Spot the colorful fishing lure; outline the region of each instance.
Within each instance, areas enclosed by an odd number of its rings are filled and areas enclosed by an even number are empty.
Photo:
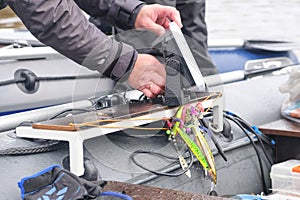
[[[215,185],[217,181],[217,176],[214,158],[210,148],[202,130],[200,128],[199,119],[202,115],[201,116],[201,111],[199,107],[195,107],[191,105],[183,105],[177,110],[176,115],[172,118],[172,122],[169,126],[172,137],[180,137],[200,163],[208,176]],[[181,156],[183,155],[178,155]]]

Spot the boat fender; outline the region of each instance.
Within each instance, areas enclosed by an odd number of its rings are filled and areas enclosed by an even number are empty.
[[[31,71],[27,69],[19,69],[15,72],[14,77],[17,83],[17,85],[21,91],[22,91],[28,94],[32,94],[36,92],[38,90],[39,86],[39,81],[37,81],[37,76]]]

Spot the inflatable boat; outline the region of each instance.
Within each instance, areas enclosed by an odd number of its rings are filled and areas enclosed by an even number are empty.
[[[242,41],[236,42],[211,44],[209,48],[210,55],[220,71],[218,82],[212,77],[205,77],[210,90],[222,93],[225,119],[222,132],[213,133],[214,139],[208,137],[208,142],[214,157],[217,175],[217,182],[213,188],[201,165],[195,162],[189,169],[191,175],[163,175],[154,173],[149,170],[177,174],[181,171],[180,163],[149,155],[138,155],[136,158],[143,168],[132,161],[133,153],[139,151],[153,151],[160,154],[172,154],[172,149],[165,131],[134,129],[134,127],[115,130],[111,134],[98,127],[84,129],[75,135],[77,139],[71,139],[67,136],[75,133],[64,130],[33,129],[32,123],[58,125],[70,125],[69,119],[94,119],[95,113],[91,116],[86,111],[95,105],[94,96],[101,107],[107,102],[106,109],[111,113],[120,112],[124,107],[110,107],[113,98],[118,102],[123,102],[124,95],[119,96],[110,93],[114,85],[110,80],[100,79],[97,73],[87,70],[58,54],[47,47],[24,47],[20,49],[12,49],[12,51],[23,51],[14,56],[1,54],[1,69],[5,74],[1,73],[1,111],[3,116],[0,117],[0,169],[1,173],[0,190],[0,199],[20,199],[20,190],[17,183],[24,177],[32,175],[54,164],[60,165],[70,170],[79,176],[88,176],[93,173],[97,178],[152,186],[202,194],[207,194],[214,191],[221,196],[228,196],[236,194],[269,192],[270,184],[269,172],[274,158],[274,144],[266,136],[260,136],[255,131],[250,132],[232,120],[232,116],[240,116],[240,121],[254,127],[280,119],[280,107],[286,96],[278,91],[278,87],[288,79],[286,68],[298,65],[298,61],[288,42],[254,41]],[[137,124],[147,128],[162,126],[162,120],[157,120],[152,123]],[[17,83],[19,78],[38,79],[38,83]],[[151,106],[147,113],[152,113],[158,109],[156,102],[150,102]],[[100,109],[96,116],[106,116],[106,112]],[[84,172],[73,163],[84,164]],[[260,138],[264,138],[265,147],[259,146]],[[70,111],[85,111],[79,115]],[[71,150],[75,150],[79,158],[74,154]],[[62,141],[55,140],[58,136]],[[103,101],[108,97],[110,101]],[[32,54],[31,50],[38,51]]]

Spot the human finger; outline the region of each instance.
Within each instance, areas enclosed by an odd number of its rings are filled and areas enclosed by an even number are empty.
[[[163,94],[164,92],[164,87],[161,86],[154,83],[153,83],[149,86],[149,90],[156,96],[160,94]]]
[[[149,30],[153,32],[158,35],[163,35],[165,32],[165,28],[159,23],[154,22],[153,20],[148,18],[149,19],[145,19],[145,27],[148,27],[148,31]]]
[[[158,72],[154,74],[156,75],[151,77],[151,81],[157,85],[157,86],[161,87],[161,88],[165,86],[166,77],[165,73],[167,72],[163,71],[164,72]]]
[[[138,88],[138,90],[142,91],[147,97],[152,98],[156,97],[157,95],[165,93],[164,92],[164,85],[163,87],[156,84],[151,81],[147,82],[149,83],[143,85],[142,87]]]
[[[153,98],[157,96],[158,95],[154,95],[151,91],[150,89],[146,88],[145,88],[141,90],[148,98]]]
[[[161,9],[160,13],[163,13],[164,17],[168,19],[169,20],[164,21],[165,27],[166,28],[169,28],[167,27],[166,26],[166,25],[168,26],[168,24],[172,21],[174,21],[181,29],[183,25],[182,26],[182,21],[180,16],[180,12],[175,8],[170,6],[165,6],[160,8]]]

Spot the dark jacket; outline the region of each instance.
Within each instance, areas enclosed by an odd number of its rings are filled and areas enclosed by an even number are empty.
[[[45,44],[53,48],[62,54],[83,65],[93,70],[96,70],[112,79],[117,80],[133,67],[137,54],[135,50],[130,46],[114,40],[107,36],[89,22],[82,12],[82,10],[91,15],[100,17],[106,20],[112,24],[123,29],[128,29],[132,28],[137,14],[143,3],[136,0],[46,0],[7,0],[8,4],[12,9],[20,18],[29,31],[38,39]]]
[[[6,0],[0,0],[0,10],[6,7],[7,5]]]

